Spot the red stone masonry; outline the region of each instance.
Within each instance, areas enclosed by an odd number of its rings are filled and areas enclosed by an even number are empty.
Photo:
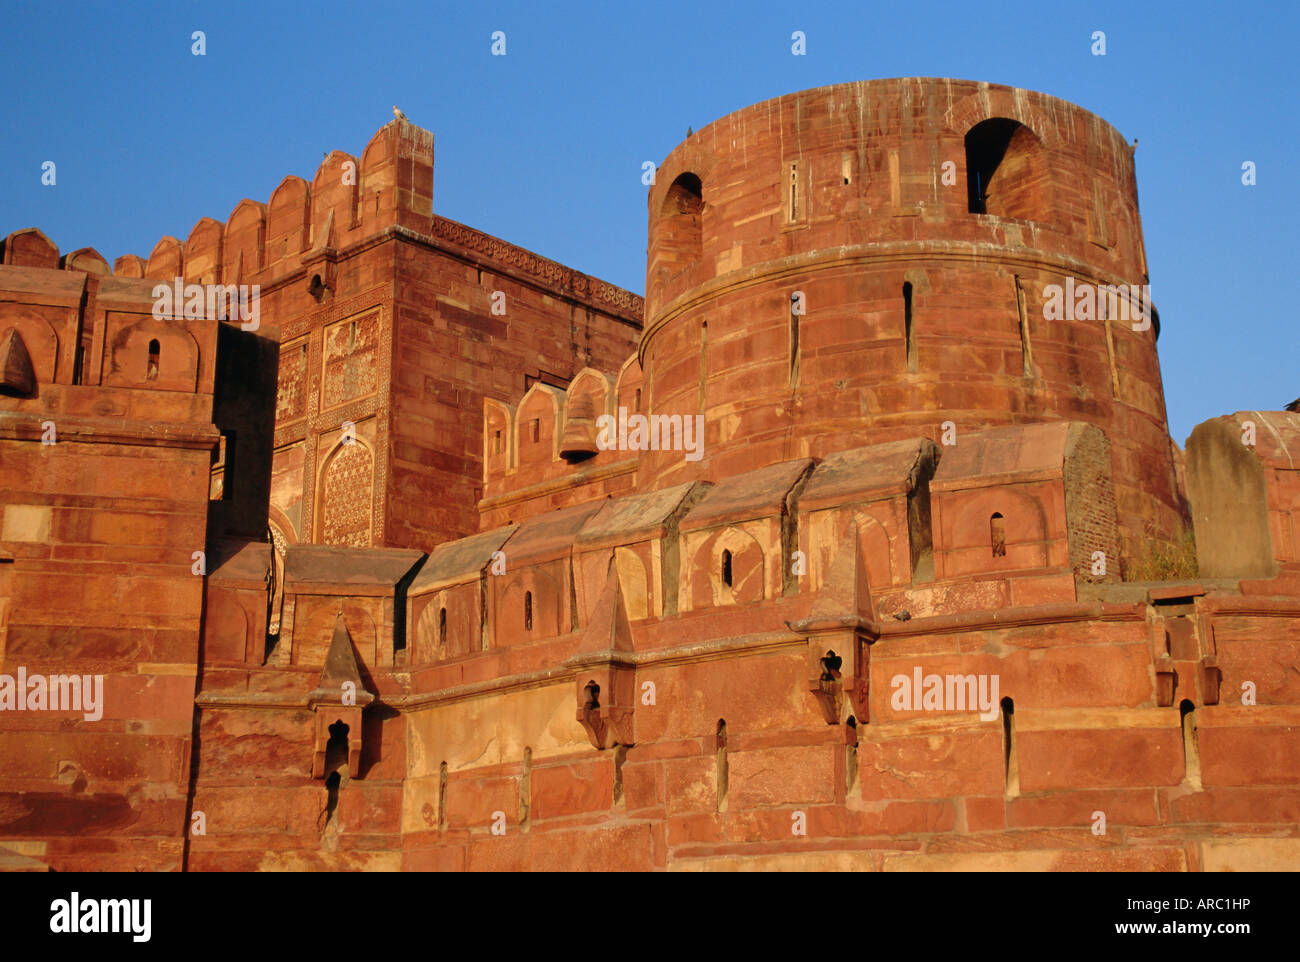
[[[202,623],[210,453],[219,438],[212,419],[218,324],[213,318],[156,320],[150,282],[105,275],[98,259],[81,255],[60,271],[58,251],[36,230],[7,237],[0,274],[0,351],[5,375],[0,395],[0,676],[76,677],[91,693],[102,684],[96,717],[77,690],[79,710],[59,710],[20,710],[0,697],[0,836],[24,854],[62,869],[177,870],[183,866],[195,688]],[[25,706],[53,709],[52,690]]]
[[[1155,341],[1159,326],[1140,332],[1119,321],[1045,321],[1042,292],[1049,284],[1145,284],[1147,279],[1132,149],[1100,118],[1050,96],[996,85],[943,79],[911,78],[846,84],[804,91],[744,108],[699,130],[665,159],[648,196],[650,223],[646,329],[639,354],[655,412],[706,415],[706,460],[692,464],[666,454],[643,458],[639,485],[673,484],[692,477],[716,479],[752,463],[828,453],[846,446],[924,434],[938,442],[945,420],[964,433],[996,424],[1078,419],[1101,427],[1110,441],[1120,529],[1126,556],[1134,556],[1145,539],[1174,539],[1181,528]],[[969,211],[967,135],[992,118],[1017,130],[987,188],[987,214]],[[791,295],[804,294],[796,339],[792,334]]]
[[[402,120],[380,129],[359,160],[334,152],[309,183],[290,177],[272,195],[114,266],[86,248],[64,256],[35,228],[8,235],[0,251],[0,846],[0,867],[321,870],[1223,870],[1300,868],[1300,413],[1243,411],[1198,426],[1178,464],[1167,430],[1155,335],[1128,320],[1046,320],[1043,289],[1052,284],[1140,285],[1147,282],[1131,148],[1101,119],[1043,94],[972,82],[914,78],[820,87],[739,110],[693,135],[666,158],[649,193],[647,301],[433,213],[433,135]],[[152,284],[175,280],[260,286],[260,324],[152,317]],[[104,717],[5,708],[5,677],[28,672],[104,674]],[[601,423],[624,415],[703,417],[703,447],[642,450],[602,446]],[[1133,580],[1164,565],[1170,581]]]

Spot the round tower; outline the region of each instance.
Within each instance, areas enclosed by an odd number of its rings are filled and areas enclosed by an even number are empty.
[[[666,158],[650,191],[645,329],[639,349],[651,414],[704,416],[703,458],[690,461],[674,450],[643,452],[638,484],[651,489],[698,478],[716,480],[759,465],[921,435],[959,445],[963,434],[1000,424],[1076,419],[1100,426],[1109,440],[1121,535],[1131,558],[1145,541],[1174,539],[1183,528],[1156,349],[1159,322],[1142,291],[1148,280],[1131,148],[1114,128],[1087,111],[1044,94],[972,81],[910,78],[840,84],[788,95],[729,114],[694,134]]]

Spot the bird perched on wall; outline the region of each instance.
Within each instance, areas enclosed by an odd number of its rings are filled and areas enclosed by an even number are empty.
[[[402,111],[394,104],[392,108],[395,119],[400,120],[407,120],[407,118],[403,111]]]
[[[892,616],[897,620],[902,621],[906,621],[910,620],[912,616],[908,610],[904,609]]]
[[[1300,413],[1300,397],[1285,406],[1285,411],[1291,412]]]

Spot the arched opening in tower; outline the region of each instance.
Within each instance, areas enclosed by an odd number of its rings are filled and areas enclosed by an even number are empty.
[[[991,118],[972,127],[965,137],[966,167],[968,187],[968,208],[971,213],[988,214],[1011,218],[1047,221],[1047,172],[1041,142],[1031,129],[1016,121],[1005,118]]]
[[[655,228],[651,253],[653,269],[663,268],[673,276],[702,259],[702,216],[704,205],[701,180],[697,175],[687,172],[678,176],[667,191]]]

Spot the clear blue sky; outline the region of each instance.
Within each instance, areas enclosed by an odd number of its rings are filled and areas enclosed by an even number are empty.
[[[0,45],[8,85],[0,101],[0,233],[39,225],[64,252],[92,245],[111,261],[125,252],[145,255],[165,233],[184,238],[202,215],[224,220],[243,196],[265,201],[287,173],[311,178],[326,150],[360,151],[398,103],[415,123],[435,131],[435,211],[640,293],[644,287],[646,208],[640,163],[661,160],[693,128],[756,101],[823,84],[898,76],[940,76],[984,80],[1043,91],[1093,110],[1138,144],[1137,170],[1152,289],[1164,326],[1159,346],[1173,437],[1181,444],[1195,423],[1238,409],[1276,409],[1297,396],[1297,226],[1300,222],[1296,4],[1135,3],[781,2],[422,3],[316,2],[17,3],[5,0]],[[507,33],[507,56],[490,56],[492,31]],[[1092,31],[1106,31],[1107,56],[1090,55]],[[57,162],[57,186],[39,183],[44,160]],[[207,56],[191,55],[191,32],[206,32]],[[790,55],[792,31],[807,35],[807,56]],[[1241,185],[1241,163],[1257,163],[1257,186]]]

